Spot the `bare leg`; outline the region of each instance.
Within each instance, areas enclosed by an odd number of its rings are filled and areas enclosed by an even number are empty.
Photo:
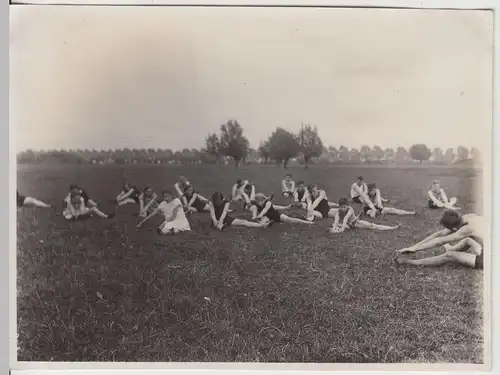
[[[390,226],[377,224],[362,220],[358,220],[355,225],[356,228],[369,229],[381,231],[393,230],[398,229],[401,225],[399,224],[395,226]]]
[[[447,263],[455,263],[474,268],[475,264],[476,254],[457,252],[451,251],[447,251],[440,255],[432,257],[421,259],[414,260],[410,259],[406,256],[401,256],[396,262],[400,264],[405,264],[419,266],[440,266]]]
[[[33,206],[45,208],[49,208],[51,206],[39,200],[32,197],[26,197],[24,201],[24,205],[31,205]]]
[[[108,218],[109,216],[101,211],[95,206],[91,207],[89,209],[90,213],[91,212],[102,218]]]
[[[399,209],[388,207],[384,207],[382,210],[382,214],[390,214],[402,216],[407,215],[414,215],[417,213],[414,211],[407,211]]]
[[[122,206],[128,204],[133,204],[137,202],[134,199],[130,198],[126,198],[126,199],[121,200],[118,202],[118,206]]]
[[[290,206],[292,205],[285,206],[277,205],[273,205],[273,207],[277,210],[286,210],[292,207]]]
[[[257,209],[257,207],[256,206],[252,206],[250,210],[251,210],[252,214],[252,218],[254,218],[258,216]]]
[[[266,226],[260,223],[254,222],[253,222],[241,219],[234,219],[234,220],[231,225],[232,226],[240,226],[252,228],[262,228]]]
[[[280,218],[282,222],[290,224],[298,224],[296,223],[305,224],[310,224],[308,225],[314,224],[310,221],[290,217],[284,214],[281,214]]]
[[[335,218],[336,213],[338,212],[338,208],[331,208],[328,213],[328,217],[331,218]]]
[[[482,252],[482,246],[478,242],[473,239],[469,237],[467,237],[456,244],[454,245],[447,244],[443,245],[446,251],[457,252],[462,252],[471,249],[474,254],[479,256]]]
[[[329,207],[334,208],[336,208],[340,206],[336,203],[332,202],[329,201],[328,203]]]

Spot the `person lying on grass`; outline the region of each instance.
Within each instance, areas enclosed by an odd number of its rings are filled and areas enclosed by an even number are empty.
[[[288,198],[292,198],[294,197],[295,187],[295,183],[292,179],[292,174],[286,174],[283,180],[282,181],[282,196]]]
[[[158,206],[157,195],[150,186],[146,186],[143,191],[139,196],[139,206],[140,204],[139,217],[143,218],[154,211]]]
[[[32,197],[20,195],[18,191],[16,191],[17,197],[17,208],[19,208],[27,206],[31,206],[43,208],[49,208],[52,206]]]
[[[368,185],[368,191],[367,193],[368,201],[364,202],[364,214],[374,218],[378,215],[383,214],[397,215],[401,216],[408,215],[414,215],[417,213],[414,211],[407,211],[390,207],[384,207],[382,202],[380,190],[376,186],[376,184],[372,183]]]
[[[182,199],[183,195],[185,191],[191,184],[187,179],[186,177],[182,176],[180,176],[178,181],[174,184],[174,188],[179,198]]]
[[[101,211],[95,206],[88,207],[86,206],[84,197],[77,193],[71,193],[70,198],[66,203],[66,207],[63,212],[63,216],[68,220],[78,220],[90,217],[94,214],[102,218],[108,219],[113,217],[114,213],[105,214]]]
[[[189,185],[186,189],[184,193],[182,198],[186,212],[194,213],[197,212],[209,211],[209,203],[208,199],[197,193],[195,191],[192,185]]]
[[[483,248],[486,226],[486,222],[483,216],[472,214],[461,215],[457,210],[445,210],[439,223],[445,228],[427,237],[415,245],[397,251],[399,257],[395,260],[399,264],[405,264],[419,266],[438,266],[448,263],[457,263],[468,267],[482,269],[483,267]],[[429,249],[440,247],[441,245],[445,251],[443,254],[422,259],[410,259],[408,254]]]
[[[334,221],[331,228],[329,229],[330,233],[340,233],[346,230],[351,229],[358,228],[375,230],[380,231],[394,230],[399,228],[400,224],[393,226],[381,225],[362,220],[359,219],[359,215],[356,216],[353,208],[349,204],[349,200],[346,198],[340,198],[338,202],[339,207],[335,214]]]
[[[222,193],[216,192],[211,196],[211,201],[208,205],[212,220],[212,223],[214,227],[222,231],[228,227],[233,226],[239,226],[251,228],[263,228],[267,227],[269,223],[259,223],[236,218],[234,218],[228,215],[230,202],[226,200]]]
[[[252,220],[261,220],[265,217],[271,222],[267,225],[271,225],[274,223],[280,222],[292,224],[314,224],[311,222],[306,220],[295,218],[290,217],[278,211],[273,204],[271,200],[272,197],[266,197],[264,194],[257,193],[253,202],[252,200],[252,209],[253,215]]]
[[[453,197],[448,199],[447,195],[441,187],[439,181],[434,180],[432,184],[430,189],[427,194],[429,199],[428,202],[428,207],[432,209],[437,209],[442,208],[459,210],[460,208],[453,206],[457,203],[457,198]]]
[[[122,206],[128,204],[139,204],[139,197],[141,193],[139,189],[134,186],[129,184],[130,183],[125,183],[121,191],[116,198],[116,202],[118,206]]]
[[[69,192],[67,196],[65,198],[62,204],[66,204],[71,200],[71,196],[80,195],[84,200],[86,206],[89,207],[97,206],[97,203],[90,198],[85,190],[81,188],[75,184],[71,184],[69,188]]]
[[[306,220],[311,221],[315,218],[334,218],[338,209],[338,208],[331,208],[332,204],[337,207],[338,207],[338,204],[329,201],[325,190],[318,189],[318,185],[314,184],[308,186],[309,196],[306,216]]]
[[[185,214],[181,200],[174,197],[171,191],[165,190],[162,193],[163,199],[155,209],[145,218],[137,224],[137,228],[139,228],[146,222],[158,213],[163,213],[165,220],[157,229],[159,235],[171,234],[173,235],[180,232],[190,231],[191,230],[189,222]]]

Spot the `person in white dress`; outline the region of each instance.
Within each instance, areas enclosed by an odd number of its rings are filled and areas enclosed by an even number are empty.
[[[165,216],[165,220],[157,229],[159,235],[174,234],[191,230],[189,222],[185,214],[181,200],[178,198],[174,198],[173,194],[169,191],[163,191],[163,201],[157,206],[155,210],[140,222],[137,226],[139,228],[147,221],[160,212]]]
[[[446,208],[447,209],[460,209],[459,207],[455,207],[456,201],[457,203],[457,198],[454,197],[448,198],[443,188],[442,189],[438,180],[434,180],[432,184],[430,189],[427,194],[429,199],[428,202],[428,207],[432,209]]]

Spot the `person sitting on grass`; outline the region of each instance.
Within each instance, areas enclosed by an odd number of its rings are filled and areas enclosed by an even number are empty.
[[[143,218],[154,211],[158,206],[157,195],[150,186],[146,186],[143,191],[139,196],[139,202],[140,206],[139,217]]]
[[[257,193],[255,197],[254,201],[252,201],[252,207],[253,215],[252,220],[261,220],[265,217],[270,221],[269,225],[272,225],[274,223],[281,222],[291,224],[314,224],[311,222],[306,220],[295,218],[290,217],[285,214],[279,212],[274,206],[270,198],[261,193]]]
[[[364,181],[364,178],[360,175],[355,182],[351,185],[351,190],[350,192],[351,198],[354,203],[363,204],[367,198],[367,194],[368,190],[367,185]]]
[[[294,191],[294,203],[293,205],[299,208],[301,208],[306,209],[308,205],[309,193],[307,189],[304,181],[301,180],[297,182],[297,185]]]
[[[446,208],[447,209],[461,209],[453,206],[457,203],[457,198],[453,197],[448,199],[447,195],[445,194],[444,189],[442,189],[438,180],[434,180],[431,186],[431,188],[428,192],[428,207],[432,209]]]
[[[374,218],[378,215],[384,214],[404,216],[405,215],[414,215],[417,213],[414,211],[407,211],[390,207],[384,207],[382,202],[380,190],[376,186],[376,184],[372,183],[368,185],[368,190],[367,195],[368,199],[367,202],[364,202],[364,214],[368,215],[373,218]]]
[[[181,200],[174,197],[171,191],[166,190],[162,191],[163,199],[159,204],[150,214],[137,224],[137,228],[139,228],[146,222],[158,213],[164,214],[165,220],[157,229],[158,235],[164,235],[169,234],[173,235],[182,232],[189,231],[191,230],[189,222],[185,214]]]
[[[270,222],[268,223],[259,223],[236,218],[234,218],[228,215],[230,202],[226,200],[222,193],[216,191],[212,196],[211,201],[208,206],[211,216],[213,226],[218,229],[222,231],[228,227],[233,226],[239,226],[251,228],[264,228],[268,226]]]
[[[363,220],[359,219],[359,215],[356,216],[353,208],[349,204],[349,200],[345,197],[338,200],[339,208],[335,214],[334,221],[331,228],[329,229],[330,233],[340,233],[346,230],[355,228],[368,229],[379,231],[383,231],[392,230],[398,229],[401,225],[399,224],[395,226],[380,225]]]
[[[232,189],[232,201],[237,202],[243,205],[245,210],[251,203],[252,192],[255,196],[255,187],[248,182],[250,181],[244,180],[237,180]],[[248,191],[251,194],[247,194]]]
[[[71,184],[69,188],[69,192],[67,196],[66,196],[64,200],[64,204],[67,204],[70,200],[72,195],[75,196],[75,195],[79,195],[84,199],[86,207],[90,207],[97,206],[97,203],[90,198],[89,197],[86,191],[75,184]]]
[[[72,192],[70,198],[66,202],[66,207],[63,212],[63,216],[68,220],[79,220],[91,217],[93,213],[102,218],[108,219],[113,217],[115,213],[106,214],[101,211],[95,206],[87,207],[85,203],[85,199],[80,194]]]
[[[282,196],[288,198],[292,198],[294,197],[295,187],[295,183],[292,179],[292,174],[286,174],[284,179],[282,181]]]
[[[329,201],[325,190],[320,190],[316,184],[308,185],[309,197],[308,201],[306,219],[310,221],[314,220],[314,218],[334,218],[339,208],[332,208],[331,205],[332,204],[338,207],[338,204]]]
[[[208,199],[195,192],[193,186],[189,185],[185,191],[182,198],[183,204],[184,202],[185,211],[190,213],[201,212],[206,211],[204,212],[209,212],[209,203]]]
[[[179,198],[182,199],[183,195],[185,191],[191,184],[187,179],[186,177],[182,176],[180,176],[179,179],[174,185],[175,190]]]
[[[16,191],[17,197],[17,207],[19,208],[27,206],[31,206],[43,208],[49,208],[52,206],[32,197],[20,195],[18,191]]]
[[[483,216],[472,214],[461,215],[457,210],[445,210],[439,223],[445,228],[429,236],[415,245],[397,251],[399,257],[395,260],[399,264],[404,264],[418,266],[440,266],[447,263],[454,263],[473,268],[483,269],[483,246],[487,224]],[[410,259],[407,254],[434,248],[442,246],[445,251],[443,254],[421,259]]]
[[[129,184],[130,183],[125,183],[120,193],[116,198],[116,202],[118,206],[122,206],[128,204],[139,204],[139,197],[141,193],[139,189],[134,186]]]

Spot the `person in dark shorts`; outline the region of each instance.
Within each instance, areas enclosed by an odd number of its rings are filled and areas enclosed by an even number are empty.
[[[71,195],[77,195],[81,196],[84,200],[86,208],[87,207],[97,207],[97,203],[90,198],[86,191],[82,188],[75,184],[71,184],[69,190],[70,190],[68,194],[64,200],[64,203],[67,204],[71,198]]]
[[[367,194],[368,200],[364,204],[363,210],[364,214],[369,216],[373,218],[381,214],[397,215],[401,216],[410,215],[414,215],[417,213],[414,211],[408,211],[400,209],[389,207],[384,207],[380,191],[376,186],[376,184],[372,183],[368,185],[368,190]]]
[[[308,186],[308,189],[310,198],[309,203],[307,208],[307,212],[306,219],[310,221],[314,220],[314,218],[334,218],[339,208],[332,208],[329,201],[325,190],[319,189],[317,185],[313,184]],[[334,204],[337,206],[339,204]]]
[[[252,228],[265,228],[267,224],[253,222],[245,220],[232,217],[228,215],[230,202],[226,200],[222,193],[216,191],[212,196],[208,206],[211,215],[212,221],[213,226],[221,231],[228,227],[233,226],[240,226]]]
[[[209,211],[209,206],[208,208],[209,200],[195,192],[193,186],[189,185],[186,189],[183,195],[183,203],[185,203],[185,212],[198,212]]]
[[[348,229],[356,229],[354,228],[368,229],[381,231],[394,230],[399,228],[401,226],[399,224],[395,226],[390,226],[371,223],[367,221],[359,219],[359,214],[357,217],[353,208],[349,204],[349,200],[346,198],[340,198],[338,203],[339,207],[335,215],[334,222],[330,229],[330,233],[340,233]]]
[[[428,207],[432,209],[438,209],[442,208],[453,209],[459,210],[461,208],[455,206],[458,198],[454,197],[448,198],[443,188],[442,189],[438,180],[434,180],[431,186],[431,189],[427,192],[428,198]]]
[[[292,174],[286,174],[283,180],[282,181],[282,196],[288,198],[292,198],[294,197],[295,187],[295,183],[292,179]]]
[[[270,198],[267,197],[263,194],[257,193],[254,200],[252,202],[252,206],[256,208],[252,210],[254,213],[253,220],[262,220],[264,216],[269,220],[271,224],[279,222],[294,224],[300,223],[301,224],[312,224],[312,222],[302,219],[289,217],[289,216],[278,211],[274,206]]]
[[[310,197],[309,198],[309,193],[306,186],[304,181],[301,180],[297,182],[297,185],[294,191],[294,206],[299,207],[305,209],[307,208]]]
[[[17,207],[19,208],[27,206],[32,206],[44,208],[50,208],[51,206],[35,198],[26,196],[20,195],[18,191],[16,191],[17,199]]]
[[[158,200],[158,196],[153,190],[150,186],[146,186],[143,191],[139,196],[139,202],[140,206],[139,217],[145,218],[150,214],[155,211],[158,206],[160,202]]]
[[[63,216],[68,220],[80,220],[91,217],[94,214],[102,218],[109,219],[114,217],[114,213],[105,214],[101,211],[95,206],[88,207],[85,203],[85,199],[80,194],[76,193],[70,193],[70,199],[66,201],[66,206],[63,212]]]
[[[118,206],[122,206],[128,204],[139,204],[139,197],[141,193],[139,189],[134,186],[129,184],[130,183],[125,183],[120,193],[116,198],[116,201]]]
[[[483,255],[484,251],[483,246],[488,224],[483,216],[472,214],[461,215],[457,210],[445,210],[439,223],[445,228],[436,232],[414,245],[397,251],[398,255],[395,263],[419,266],[440,266],[447,263],[456,263],[473,268],[482,269],[484,260]],[[414,253],[443,246],[445,251],[443,254],[421,259],[410,259],[408,254]]]

